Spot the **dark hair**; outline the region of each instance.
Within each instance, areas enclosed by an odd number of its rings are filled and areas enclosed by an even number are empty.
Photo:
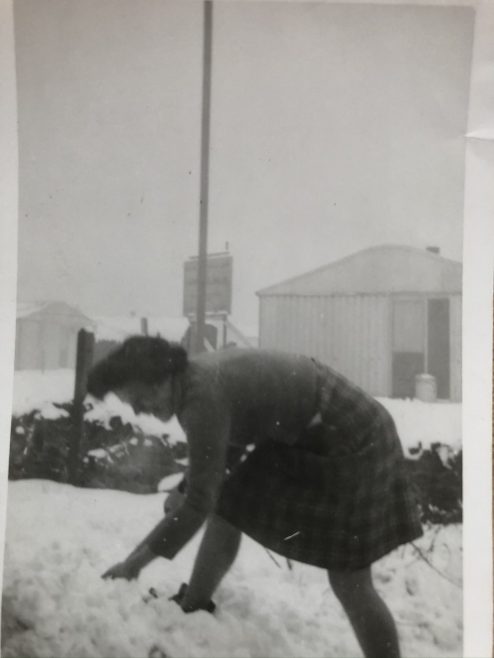
[[[161,383],[170,376],[184,370],[187,364],[187,353],[181,345],[169,342],[162,338],[143,336],[134,336],[125,340],[123,344],[94,366],[89,373],[87,384],[87,392],[97,398],[102,399],[109,392],[119,388],[131,382],[138,382],[150,385]]]

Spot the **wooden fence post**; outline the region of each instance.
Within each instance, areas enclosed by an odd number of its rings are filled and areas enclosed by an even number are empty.
[[[82,328],[78,333],[77,342],[77,350],[74,395],[72,414],[72,430],[71,441],[69,451],[69,461],[68,466],[70,483],[76,485],[77,479],[80,447],[83,439],[84,424],[83,420],[84,412],[83,401],[86,394],[86,384],[89,371],[93,362],[95,337],[94,334]]]

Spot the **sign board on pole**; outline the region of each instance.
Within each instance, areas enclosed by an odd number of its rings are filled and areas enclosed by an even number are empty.
[[[208,254],[207,264],[206,307],[206,313],[221,313],[230,314],[232,302],[232,287],[233,259],[229,253]],[[188,317],[195,316],[197,300],[198,257],[192,257],[184,263],[183,314]]]

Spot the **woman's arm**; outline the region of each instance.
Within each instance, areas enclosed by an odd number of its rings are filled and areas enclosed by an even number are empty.
[[[130,580],[137,578],[141,570],[157,557],[149,548],[147,545],[141,543],[126,559],[125,561],[118,563],[106,571],[102,577],[106,579],[124,578]]]
[[[123,578],[130,580],[137,578],[141,570],[156,558],[160,556],[172,558],[194,535],[206,519],[207,514],[203,517],[190,510],[183,503],[173,514],[162,519],[153,529],[123,561],[113,566],[103,574],[103,578]],[[153,551],[151,547],[155,543],[159,546],[158,552]],[[160,550],[161,546],[166,544],[167,552]]]
[[[182,505],[179,505],[176,511],[163,519],[144,541],[155,554],[171,559],[192,537],[206,520],[209,514],[214,510],[220,487],[223,481],[225,474],[229,424],[228,413],[209,395],[198,398],[183,411],[180,421],[186,433],[189,453],[189,465],[186,490]]]
[[[172,559],[181,549],[198,531],[214,508],[220,487],[225,474],[226,454],[228,438],[228,416],[213,400],[202,398],[184,410],[181,420],[186,432],[189,451],[189,468],[187,490],[182,504],[171,514],[162,519],[124,561],[109,569],[102,577],[109,578],[123,577],[129,579],[136,578],[142,568],[158,556]]]

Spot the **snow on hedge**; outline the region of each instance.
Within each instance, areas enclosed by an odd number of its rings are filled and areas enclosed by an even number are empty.
[[[429,447],[431,443],[444,443],[456,450],[462,447],[462,405],[458,403],[441,402],[431,403],[423,402],[419,400],[378,398],[390,413],[395,422],[403,444],[407,448],[414,447],[421,443],[423,448]]]
[[[461,404],[444,402],[427,403],[416,400],[405,400],[378,398],[394,418],[403,444],[405,448],[415,447],[421,444],[424,449],[436,442],[447,444],[454,449],[461,448]],[[53,403],[69,402],[73,396],[74,382],[74,373],[70,370],[41,371],[16,371],[14,381],[14,415],[20,415],[37,408],[44,417],[53,418],[65,412],[54,407]],[[183,432],[175,418],[169,423],[165,423],[149,415],[141,414],[137,417],[128,405],[123,404],[115,395],[108,395],[104,403],[92,400],[93,409],[87,413],[88,420],[99,421],[108,426],[111,417],[117,416],[146,433],[159,436],[165,433],[177,441],[185,440]]]
[[[86,658],[180,658],[202,657],[229,658],[340,658],[361,655],[342,609],[329,589],[325,571],[297,563],[290,572],[284,559],[276,556],[278,567],[263,548],[244,536],[238,559],[214,597],[218,607],[214,616],[202,612],[186,615],[169,599],[188,578],[199,539],[199,535],[172,561],[157,559],[142,572],[138,581],[103,581],[100,576],[111,564],[124,558],[161,516],[164,494],[142,496],[117,491],[80,489],[51,482],[34,480],[10,482],[4,580],[2,658]],[[376,585],[396,617],[404,657],[456,657],[462,654],[461,526],[433,528],[416,544],[426,553],[433,567],[426,563],[411,545],[400,549],[376,563],[374,570]],[[157,600],[145,595],[152,586],[162,595]]]
[[[16,371],[14,377],[13,415],[18,416],[28,413],[34,410],[38,411],[43,418],[52,419],[67,415],[66,411],[55,407],[53,403],[61,404],[71,402],[74,392],[74,370],[53,370],[51,371]],[[88,397],[91,408],[86,414],[86,420],[100,422],[107,428],[112,417],[119,417],[123,423],[129,423],[146,434],[157,436],[168,434],[170,442],[185,441],[185,436],[176,418],[166,423],[148,414],[135,414],[130,406],[121,402],[117,396],[111,394],[106,397],[104,403]]]
[[[111,419],[118,416],[124,424],[130,423],[133,427],[139,428],[145,434],[153,436],[161,436],[165,434],[170,435],[168,440],[171,444],[185,440],[185,435],[175,416],[170,421],[165,422],[150,414],[140,414],[136,415],[130,405],[124,403],[114,394],[111,393],[106,396],[104,401],[102,402],[88,396],[89,403],[92,408],[87,411],[85,415],[86,420],[90,421],[99,422],[109,429]]]

